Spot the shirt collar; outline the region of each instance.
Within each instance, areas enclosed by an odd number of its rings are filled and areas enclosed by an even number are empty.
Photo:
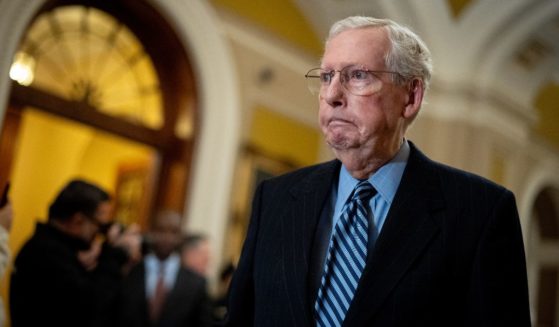
[[[164,260],[160,261],[153,253],[149,253],[151,254],[146,255],[145,260],[147,269],[154,272],[158,272],[161,267],[164,267],[164,271],[171,271],[175,269],[180,263],[180,259],[178,254],[174,253]]]
[[[404,140],[397,154],[387,163],[381,167],[372,175],[368,179],[378,193],[387,203],[391,204],[399,185],[409,157],[410,149],[408,142]],[[357,184],[359,180],[352,177],[343,164],[341,167],[338,188],[338,197],[346,201]]]

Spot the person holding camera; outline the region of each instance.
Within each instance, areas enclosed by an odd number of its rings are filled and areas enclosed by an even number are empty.
[[[99,241],[101,232],[104,226],[108,226],[111,210],[110,197],[107,192],[95,185],[82,180],[72,180],[60,192],[49,207],[48,219],[47,223],[37,223],[35,233],[25,244],[15,260],[10,289],[10,308],[13,327],[24,326],[108,326],[114,319],[116,299],[125,268],[131,260],[139,260],[141,236],[137,227],[133,227],[120,232],[108,230],[103,242]]]

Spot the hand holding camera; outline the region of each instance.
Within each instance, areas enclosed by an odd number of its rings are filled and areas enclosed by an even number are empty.
[[[142,236],[139,225],[135,224],[126,227],[120,224],[113,224],[109,229],[106,236],[109,243],[113,246],[121,248],[125,250],[128,254],[131,262],[138,262],[141,258],[142,254],[141,252],[142,240]]]

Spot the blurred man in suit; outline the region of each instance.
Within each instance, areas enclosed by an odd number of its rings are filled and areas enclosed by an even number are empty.
[[[211,303],[206,290],[206,283],[205,278],[192,271],[185,268],[181,265],[180,256],[178,251],[181,240],[181,217],[177,212],[169,211],[163,211],[158,213],[153,221],[149,237],[151,252],[146,255],[142,263],[134,267],[125,281],[122,289],[119,309],[120,317],[117,326],[122,327],[134,327],[149,326],[168,327],[191,326],[211,326]]]
[[[337,159],[262,182],[255,193],[250,224],[238,267],[232,283],[226,326],[530,326],[525,257],[519,219],[513,194],[504,188],[478,176],[431,161],[404,135],[418,114],[432,71],[430,52],[422,40],[410,30],[390,20],[365,17],[350,17],[334,24],[329,33],[320,67],[309,71],[306,76],[310,87],[318,96],[320,126]]]

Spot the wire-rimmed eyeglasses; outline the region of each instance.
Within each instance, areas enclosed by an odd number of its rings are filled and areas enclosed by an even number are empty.
[[[309,90],[314,94],[320,94],[331,85],[331,84],[336,72],[340,72],[340,82],[345,89],[354,95],[361,96],[367,96],[379,91],[382,87],[382,81],[378,75],[384,73],[401,75],[398,72],[390,71],[368,70],[358,66],[351,65],[339,70],[326,70],[319,68],[314,68],[308,71],[305,75],[308,85]]]

